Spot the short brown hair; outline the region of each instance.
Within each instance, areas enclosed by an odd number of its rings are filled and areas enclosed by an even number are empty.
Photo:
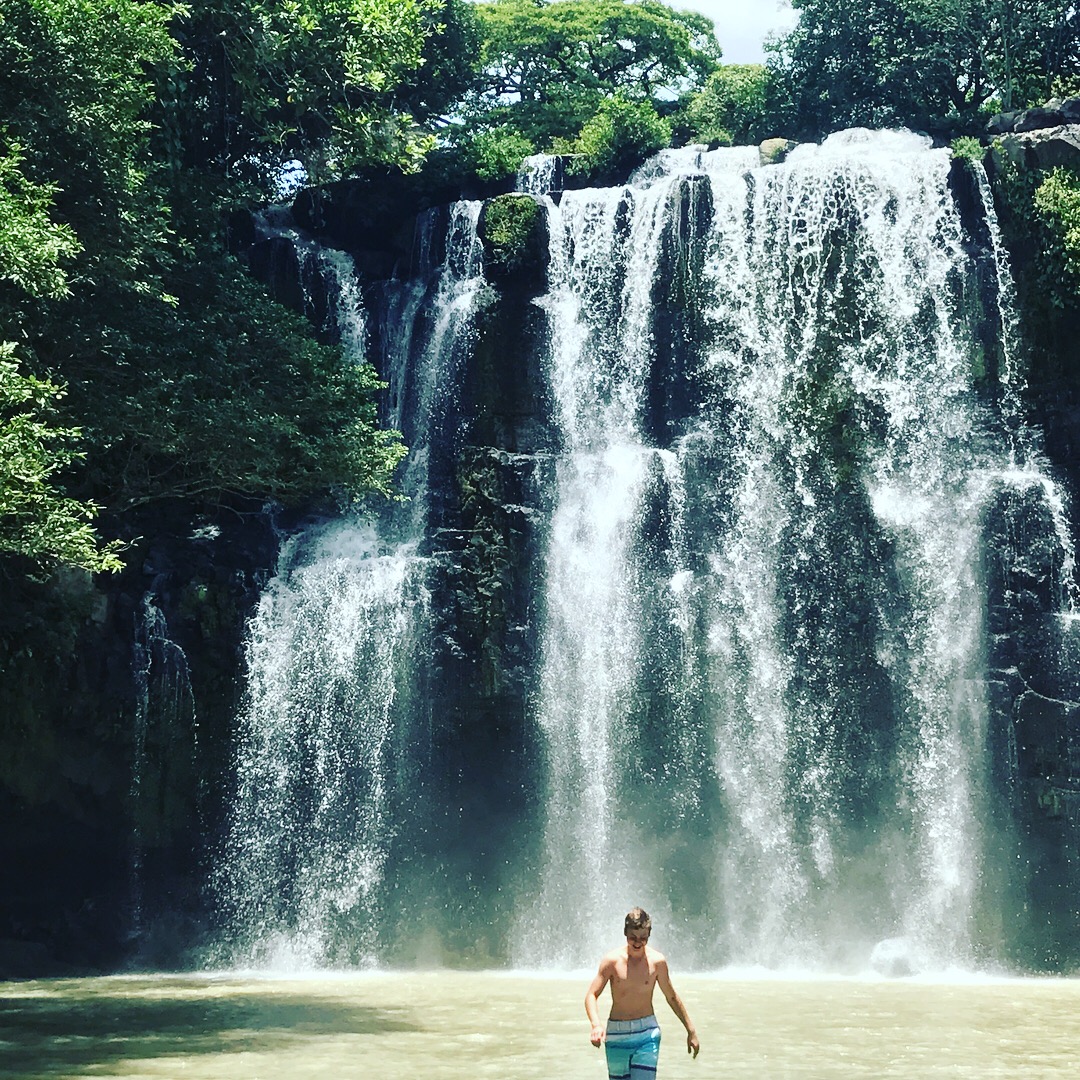
[[[651,930],[651,917],[640,907],[634,907],[627,913],[624,923],[624,934],[628,934],[632,931]]]

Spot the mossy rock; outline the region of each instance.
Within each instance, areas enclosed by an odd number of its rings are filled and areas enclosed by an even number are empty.
[[[529,194],[511,193],[487,200],[478,225],[484,251],[485,269],[489,282],[504,290],[510,287],[521,289],[529,295],[536,295],[545,290],[548,258],[548,232],[546,215],[540,202]]]
[[[778,164],[784,161],[789,153],[797,144],[792,141],[781,138],[769,138],[759,144],[760,164],[765,165]]]

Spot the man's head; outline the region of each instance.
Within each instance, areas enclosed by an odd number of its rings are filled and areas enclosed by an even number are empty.
[[[627,914],[624,923],[624,933],[629,943],[642,949],[648,941],[651,933],[651,918],[641,907],[635,907]]]

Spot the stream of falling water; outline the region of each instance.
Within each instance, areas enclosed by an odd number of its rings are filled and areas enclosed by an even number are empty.
[[[427,508],[427,475],[433,434],[456,384],[476,292],[482,280],[476,226],[480,204],[463,202],[450,209],[445,264],[437,267],[425,256],[433,221],[420,222],[421,277],[388,291],[384,323],[373,330],[383,337],[392,409],[389,423],[405,430],[413,449],[400,486],[411,498],[389,518],[352,517],[315,526],[288,541],[250,627],[247,651],[248,685],[237,738],[235,792],[228,834],[215,885],[228,921],[224,944],[214,956],[220,962],[294,970],[325,966],[369,966],[376,962],[387,936],[384,894],[387,855],[401,820],[421,813],[422,795],[415,762],[426,744],[426,710],[412,675],[426,655],[429,559],[419,551]],[[358,359],[365,354],[368,322],[349,257],[297,241],[303,278],[306,260],[316,259],[335,282],[337,336]]]
[[[625,907],[640,901],[669,927],[673,949],[701,961],[802,968],[858,968],[885,954],[909,969],[963,967],[994,961],[1000,943],[980,920],[986,893],[1004,881],[987,868],[987,713],[981,565],[983,516],[995,491],[1041,475],[1016,427],[980,393],[970,260],[949,183],[950,156],[909,133],[857,131],[797,149],[784,165],[751,169],[745,150],[662,154],[626,189],[566,193],[551,210],[551,365],[566,449],[559,466],[546,582],[542,688],[538,719],[547,749],[545,848],[537,896],[524,904],[519,936],[563,964],[599,953],[617,933]],[[696,419],[663,450],[645,428],[647,380],[656,373],[654,310],[662,290],[663,239],[685,215],[686,177],[706,174],[712,203],[703,264],[711,331],[698,377],[705,389]],[[648,728],[658,690],[676,701],[671,715],[698,719],[681,761]],[[678,685],[659,687],[645,677],[650,652],[673,633],[680,638]],[[997,318],[1010,302],[1009,276],[997,264]],[[668,531],[659,548],[648,532],[659,500]],[[576,910],[574,925],[545,931],[557,910]],[[1006,354],[999,364],[1012,395],[1019,377]],[[998,323],[998,344],[1007,353],[1011,328]]]

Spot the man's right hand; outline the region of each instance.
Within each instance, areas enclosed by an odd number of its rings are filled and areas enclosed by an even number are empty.
[[[597,1047],[601,1046],[604,1040],[604,1036],[605,1032],[603,1027],[595,1024],[591,1029],[591,1033],[590,1040],[592,1044]]]

